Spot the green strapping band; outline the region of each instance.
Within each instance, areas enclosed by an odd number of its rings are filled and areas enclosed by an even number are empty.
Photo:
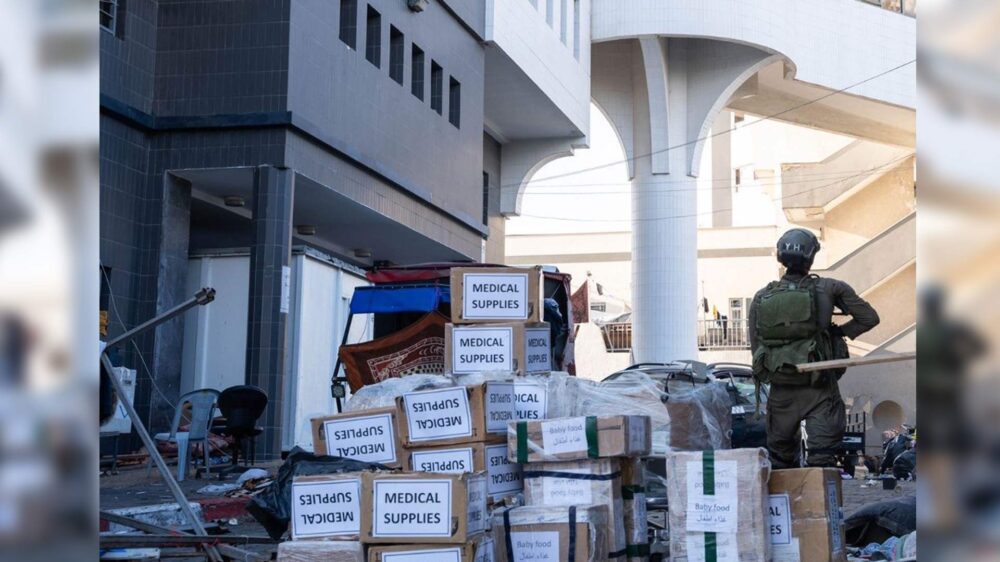
[[[650,550],[648,544],[640,544],[636,545],[626,545],[626,555],[629,557],[639,557],[648,556]]]
[[[621,491],[623,500],[630,500],[635,499],[636,494],[643,494],[645,490],[644,491],[644,486],[638,485],[623,485]]]
[[[585,418],[585,430],[588,449],[588,458],[599,458],[599,448],[598,437],[597,418],[594,416],[589,416]]]
[[[516,423],[516,452],[517,462],[522,464],[528,462],[528,448],[527,444],[528,440],[527,422],[522,421]]]
[[[703,493],[706,495],[715,495],[715,462],[713,450],[703,451]],[[716,533],[712,532],[704,532],[705,562],[717,562],[717,546]]]

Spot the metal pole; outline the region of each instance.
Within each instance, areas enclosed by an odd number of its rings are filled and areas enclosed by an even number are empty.
[[[342,364],[338,349],[338,352],[333,375],[331,382],[331,393],[335,400],[338,413],[342,413],[342,399],[338,394],[335,388],[338,384],[342,383],[343,379],[338,375]],[[346,345],[349,337],[349,333],[352,323],[353,317],[353,313],[349,313],[341,342],[341,346]]]
[[[215,289],[204,288],[191,299],[111,340],[100,355],[101,363],[107,371],[113,386],[135,429],[150,455],[150,459],[155,463],[179,507],[189,520],[196,536],[207,536],[207,532],[192,510],[185,496],[156,447],[155,443],[142,422],[132,404],[125,397],[125,391],[114,372],[114,368],[106,353],[111,347],[134,337],[140,333],[153,328],[197,305],[207,304],[214,299]],[[222,562],[223,558],[216,547],[210,544],[203,544],[207,557],[214,562]]]

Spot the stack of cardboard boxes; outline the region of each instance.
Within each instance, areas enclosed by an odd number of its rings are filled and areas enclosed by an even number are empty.
[[[651,447],[650,419],[645,416],[591,416],[515,422],[508,425],[508,448],[510,460],[524,464],[524,506],[498,510],[493,514],[493,531],[499,559],[516,561],[539,560],[571,560],[585,561],[641,557],[646,534],[644,502],[635,502],[635,492],[641,489],[641,471],[636,470],[638,457],[649,454]]]

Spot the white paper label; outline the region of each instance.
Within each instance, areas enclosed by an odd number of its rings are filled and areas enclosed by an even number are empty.
[[[597,502],[593,501],[592,481],[579,479],[546,477],[542,479],[542,505],[553,506],[588,505]]]
[[[733,533],[737,532],[738,514],[737,468],[737,461],[718,461],[714,462],[714,495],[706,495],[703,491],[703,461],[691,461],[687,463],[687,530],[692,531],[725,533]]]
[[[473,448],[459,448],[430,451],[412,451],[411,456],[412,471],[454,474],[473,472]]]
[[[837,493],[837,481],[828,481],[826,485],[827,489],[828,511],[828,517],[830,529],[831,545],[832,552],[838,552],[842,550],[843,546],[841,538],[842,514]]]
[[[525,331],[525,372],[531,373],[542,372],[547,372],[552,370],[552,358],[550,338],[551,338],[551,333],[549,328],[545,327],[543,328],[527,328]]]
[[[791,525],[790,502],[788,494],[774,494],[769,496],[770,533],[772,545],[787,545],[791,543],[792,533]]]
[[[688,533],[685,540],[686,544],[689,562],[739,562],[738,542],[736,534],[730,533],[715,533],[715,558],[710,561],[706,561],[705,534],[699,532],[697,533]]]
[[[773,562],[801,562],[799,538],[792,538],[789,544],[785,545],[774,545],[772,551],[772,558]]]
[[[288,313],[290,309],[290,286],[291,268],[288,266],[282,266],[281,276],[281,288],[280,313]]]
[[[647,436],[646,429],[646,424],[642,423],[628,423],[629,441],[629,451],[635,453],[646,451],[646,440]]]
[[[367,462],[391,464],[397,462],[395,429],[390,413],[325,421],[323,425],[327,454]]]
[[[485,401],[487,431],[491,433],[506,433],[509,421],[524,421],[545,419],[547,411],[547,388],[541,384],[522,382],[517,383],[509,382],[487,382]]]
[[[487,511],[487,480],[485,476],[481,474],[467,479],[467,492],[468,490],[467,507],[468,511],[467,532],[471,534],[486,530],[489,525],[489,515]]]
[[[484,320],[489,319],[509,319],[526,320],[529,315],[529,304],[528,299],[529,277],[528,273],[464,273],[463,278],[463,318]]]
[[[510,327],[490,328],[455,326],[452,330],[452,353],[451,362],[452,372],[460,374],[465,373],[493,372],[497,371],[510,372],[515,371],[513,339],[514,329]]]
[[[472,422],[466,387],[456,387],[428,391],[408,393],[403,395],[410,442],[416,442],[457,437],[470,437],[472,433]]]
[[[360,479],[355,479],[327,482],[295,482],[292,486],[292,539],[335,536],[359,535],[360,530]]]
[[[440,480],[414,479],[412,480],[374,480],[373,537],[451,537],[452,480]]]
[[[451,548],[445,548],[428,550],[410,551],[387,552],[381,553],[380,562],[461,562],[462,551],[460,547],[453,547]]]
[[[512,462],[508,458],[508,450],[506,444],[487,446],[485,447],[488,482],[488,493],[490,497],[495,499],[518,492],[523,489],[522,472],[522,465]]]
[[[556,454],[580,452],[588,449],[585,429],[586,417],[576,417],[553,420],[549,420],[541,424],[542,437],[545,454]]]
[[[477,545],[474,556],[473,562],[494,562],[494,543],[492,538],[483,538]]]
[[[746,413],[746,409],[744,405],[734,405],[731,409],[731,413],[734,414],[744,414]]]
[[[524,562],[543,561],[556,562],[560,561],[559,545],[560,547],[559,532],[511,532],[511,544],[514,562]]]

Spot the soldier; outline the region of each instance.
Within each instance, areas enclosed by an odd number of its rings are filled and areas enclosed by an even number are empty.
[[[800,422],[805,419],[810,466],[832,466],[846,427],[845,407],[837,383],[844,370],[798,373],[795,365],[849,356],[844,336],[853,339],[875,327],[880,322],[877,312],[845,282],[811,275],[810,270],[820,246],[818,239],[808,230],[795,228],[782,235],[777,244],[777,260],[787,269],[781,279],[769,284],[755,295],[750,308],[748,322],[754,374],[759,384],[771,383],[767,406],[767,443],[774,468],[799,467]],[[851,320],[839,326],[831,322],[835,307],[850,316]]]

